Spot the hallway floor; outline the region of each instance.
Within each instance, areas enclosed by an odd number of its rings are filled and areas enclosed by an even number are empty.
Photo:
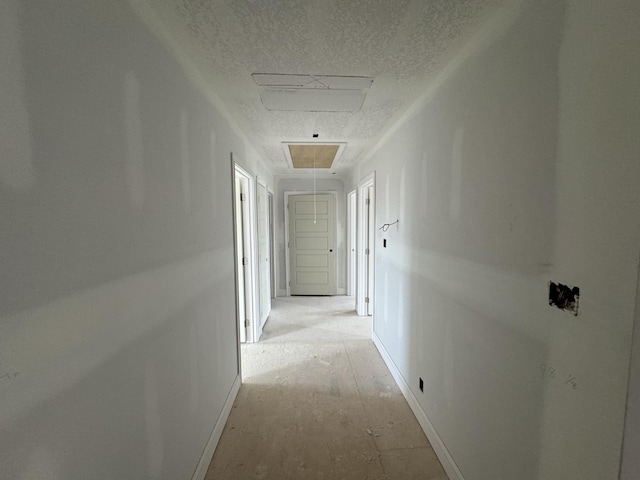
[[[260,342],[242,346],[243,383],[206,476],[206,480],[247,479],[301,480],[366,479],[370,480],[421,479],[446,480],[446,476],[434,452],[371,339],[371,317],[356,317],[353,297],[290,297],[274,299],[272,311]]]

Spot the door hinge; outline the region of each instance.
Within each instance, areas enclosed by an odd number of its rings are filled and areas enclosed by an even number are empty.
[[[247,263],[247,257],[242,257],[242,264],[244,267]]]
[[[241,193],[240,196],[240,201],[242,202],[246,200],[246,195],[245,193]]]
[[[366,205],[370,205],[370,200],[368,197],[365,202]]]
[[[245,319],[244,324],[245,328],[248,328],[250,326],[250,322],[249,319]]]
[[[368,305],[369,301],[369,297],[365,297],[365,303],[367,303]]]
[[[370,250],[368,249],[369,248],[365,249],[365,254],[368,255],[370,254]]]

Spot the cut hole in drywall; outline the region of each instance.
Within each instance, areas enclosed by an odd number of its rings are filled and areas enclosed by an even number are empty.
[[[554,306],[562,310],[564,310],[576,316],[578,315],[579,297],[580,291],[578,287],[573,287],[559,283],[549,282],[549,305]]]

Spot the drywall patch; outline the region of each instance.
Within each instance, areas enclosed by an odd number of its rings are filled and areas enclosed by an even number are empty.
[[[549,305],[566,311],[576,316],[578,315],[579,298],[580,292],[579,287],[573,287],[559,283],[549,282]]]

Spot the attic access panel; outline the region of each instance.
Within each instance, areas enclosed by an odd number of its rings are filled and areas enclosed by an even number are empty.
[[[372,77],[350,76],[312,75],[288,74],[274,74],[256,73],[251,75],[257,85],[264,87],[289,88],[319,89],[358,90],[365,90],[371,87],[373,81]]]
[[[289,167],[301,171],[307,171],[312,172],[314,169],[329,170],[336,165],[346,146],[346,143],[321,143],[299,142],[283,142],[283,148]]]
[[[260,94],[262,102],[267,110],[284,111],[335,112],[357,112],[362,108],[366,95],[366,90],[372,85],[373,79],[368,77],[314,75],[270,74],[256,73],[251,76],[258,86],[262,87]]]
[[[261,94],[262,103],[267,110],[282,111],[330,112],[356,112],[361,109],[366,95],[360,91],[350,90],[336,90],[292,89],[278,90],[274,89],[265,89]]]

